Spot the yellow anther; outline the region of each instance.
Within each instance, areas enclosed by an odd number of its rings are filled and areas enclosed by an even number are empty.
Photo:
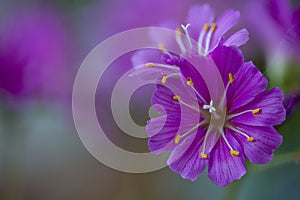
[[[160,44],[158,48],[160,49],[158,50],[165,51],[166,51],[166,49],[164,45],[162,44]]]
[[[163,76],[161,80],[162,83],[165,84],[167,80],[167,76]]]
[[[217,27],[216,23],[212,23],[211,28],[213,31],[216,30]]]
[[[254,140],[254,138],[252,137],[250,137],[248,138],[247,139],[248,142],[253,142]]]
[[[175,100],[180,100],[181,97],[177,95],[174,95],[173,98]]]
[[[176,34],[179,35],[183,34],[182,33],[182,32],[178,27],[176,30]]]
[[[150,67],[154,67],[154,63],[150,62],[145,64],[147,65],[145,66]]]
[[[209,28],[209,24],[205,23],[207,24],[205,24],[203,29],[206,31],[208,31],[210,27]]]
[[[260,113],[261,111],[261,109],[259,108],[255,109],[252,111],[252,113],[254,116]]]
[[[233,156],[238,156],[239,154],[239,152],[235,150],[230,150],[230,154]]]
[[[187,81],[187,85],[191,86],[195,85],[194,84],[191,78],[188,78]]]
[[[178,134],[177,134],[174,140],[174,143],[177,144],[178,144],[181,138],[182,137]]]
[[[200,155],[203,159],[207,159],[208,158],[207,154],[206,154],[203,152],[201,152]]]
[[[233,73],[229,73],[228,77],[229,75],[229,79],[230,83],[233,83],[235,79],[234,78],[232,74]]]

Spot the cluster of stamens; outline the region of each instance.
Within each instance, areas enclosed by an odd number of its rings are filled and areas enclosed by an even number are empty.
[[[173,100],[178,102],[180,105],[188,107],[200,114],[207,117],[204,120],[196,124],[189,130],[182,134],[177,134],[174,139],[174,143],[177,144],[184,138],[189,135],[194,133],[197,128],[202,127],[204,128],[208,126],[212,118],[211,116],[216,114],[217,110],[212,99],[209,103],[209,105],[206,101],[199,93],[195,88],[192,78],[186,78],[186,84],[193,89],[195,93],[197,98],[201,100],[204,104],[201,108],[200,106],[196,107],[189,104],[182,100],[181,96],[175,94],[172,98]],[[232,125],[232,123],[229,123],[231,119],[247,113],[252,113],[253,116],[256,116],[261,113],[261,108],[256,108],[251,110],[246,110],[239,113],[230,114],[226,113],[225,122],[223,127],[219,127],[220,135],[224,140],[226,144],[229,147],[231,156],[239,156],[239,151],[232,148],[226,137],[224,133],[224,129],[230,130],[245,137],[248,142],[253,142],[255,139]],[[165,64],[153,63],[145,63],[145,66],[150,67],[160,67],[162,68],[173,69],[174,73],[162,76],[161,81],[162,84],[166,84],[169,77],[181,77],[179,72],[178,67],[170,65]],[[207,139],[210,133],[207,132],[203,140],[202,148],[199,154],[200,158],[207,159],[208,155],[205,150]],[[223,97],[223,102],[226,97],[227,90],[231,84],[234,84],[235,78],[230,72],[228,75],[228,83],[226,86],[225,91]],[[162,51],[166,51],[165,47]]]
[[[247,139],[248,142],[253,142],[254,138],[248,135],[232,125],[232,123],[228,123],[228,120],[241,115],[251,112],[253,116],[257,116],[261,111],[260,107],[255,109],[251,110],[247,110],[239,113],[228,115],[226,116],[226,120],[224,126],[220,128],[220,135],[224,140],[227,146],[229,147],[230,151],[229,153],[233,156],[239,156],[240,152],[236,150],[232,148],[232,147],[228,141],[224,133],[224,129],[227,129],[232,131],[243,136]],[[173,95],[173,100],[175,100],[182,104],[182,105],[190,107],[199,112],[199,115],[207,110],[208,111],[210,115],[214,115],[217,111],[213,104],[213,103],[212,99],[209,104],[204,104],[201,109],[191,106],[193,105],[188,105],[186,102],[182,101],[181,97],[177,95]],[[194,131],[201,126],[206,127],[210,124],[210,119],[208,118],[197,124],[189,130],[183,134],[182,135],[178,134],[175,136],[174,143],[177,144],[179,143],[181,139],[189,134]],[[200,152],[199,156],[204,159],[207,159],[208,157],[207,153],[205,153],[205,149],[207,140],[209,133],[206,133],[206,134],[203,141],[202,148]],[[228,75],[229,81],[225,90],[225,97],[229,85],[234,83],[234,77],[230,72]],[[194,87],[194,84],[191,78],[188,78],[186,82],[187,86]],[[198,94],[196,94],[199,98]]]
[[[209,24],[205,24],[202,30],[199,35],[198,42],[198,47],[197,45],[198,50],[198,54],[201,55],[205,56],[209,53],[209,49],[211,44],[212,37],[214,33],[217,28],[217,24],[215,22],[210,25]],[[188,28],[191,25],[189,24],[185,25],[181,25],[181,30],[180,28],[176,29],[176,41],[182,53],[186,53],[187,51],[192,49],[193,45],[192,44],[192,40],[189,33]],[[185,37],[183,38],[183,31],[184,33]]]

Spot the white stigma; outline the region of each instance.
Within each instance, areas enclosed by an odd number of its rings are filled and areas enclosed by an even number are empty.
[[[192,44],[190,36],[188,30],[188,26],[189,28],[190,24],[185,25],[185,27],[182,23],[181,26],[184,31],[188,41],[190,48],[192,48]]]
[[[211,100],[209,105],[203,105],[203,109],[208,109],[210,113],[217,111],[216,110],[213,106],[213,101]]]

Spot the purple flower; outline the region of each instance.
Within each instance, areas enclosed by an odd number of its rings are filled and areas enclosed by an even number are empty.
[[[61,19],[59,13],[45,5],[39,5],[31,7],[27,7],[20,9],[8,10],[2,17],[1,21],[0,32],[1,37],[0,44],[0,93],[6,96],[19,99],[30,98],[28,99],[40,98],[50,100],[65,99],[70,96],[71,87],[69,74],[70,70],[69,66],[70,55],[69,40],[68,32]]]
[[[184,179],[196,180],[203,170],[208,166],[208,176],[216,184],[224,187],[234,180],[239,179],[246,173],[244,158],[255,164],[265,164],[271,160],[275,149],[282,143],[282,136],[272,127],[283,122],[285,118],[285,110],[282,104],[283,94],[278,87],[266,91],[268,81],[251,62],[244,63],[244,58],[237,46],[245,43],[248,39],[246,30],[238,32],[228,37],[222,37],[236,22],[238,15],[236,11],[227,11],[214,23],[211,18],[211,11],[208,5],[192,8],[189,17],[190,25],[182,27],[184,33],[177,31],[175,38],[182,52],[179,56],[169,53],[166,48],[161,48],[163,54],[161,63],[151,62],[151,58],[157,62],[158,58],[144,52],[140,52],[139,62],[143,61],[133,74],[145,78],[158,78],[157,88],[153,94],[152,103],[161,116],[148,121],[146,131],[150,137],[148,144],[150,151],[156,154],[167,151],[172,151],[167,162],[171,170],[180,174]],[[195,19],[206,19],[210,25],[203,25],[204,29],[197,29],[195,25],[199,22]],[[194,38],[197,34],[200,38],[195,46],[189,39]],[[207,14],[198,18],[196,13]],[[199,25],[206,24],[204,20]]]
[[[299,105],[300,101],[300,92],[295,92],[297,93],[290,94],[285,97],[284,102],[284,106],[286,110],[286,113],[287,117],[291,116],[296,109]]]
[[[249,1],[245,8],[245,12],[248,17],[247,22],[250,28],[253,33],[253,37],[257,39],[259,43],[257,44],[262,45],[267,55],[268,56],[274,56],[278,59],[285,59],[291,57],[295,59],[299,59],[300,45],[300,6],[294,10],[289,0],[256,0],[254,1]]]
[[[199,6],[193,6],[189,11],[185,26],[184,23],[180,25],[174,22],[170,22],[161,24],[162,27],[169,28],[176,28],[176,43],[179,47],[183,55],[192,51],[198,51],[198,54],[205,56],[209,54],[220,44],[227,46],[240,46],[246,43],[249,39],[248,35],[248,31],[246,29],[242,29],[232,34],[225,37],[223,36],[231,29],[235,26],[239,19],[240,13],[236,11],[230,9],[225,11],[215,22],[214,20],[214,10],[207,4]],[[148,51],[139,51],[134,55],[132,59],[133,65],[137,66],[145,62],[145,58],[153,59],[153,57],[160,59],[157,52],[158,51],[150,50]],[[163,51],[170,46],[174,46],[174,41],[167,38],[164,38],[159,35],[152,34],[154,41],[158,43],[159,48]],[[192,40],[198,41],[197,43],[193,43]]]

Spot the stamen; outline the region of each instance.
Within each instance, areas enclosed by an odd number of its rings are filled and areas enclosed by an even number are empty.
[[[230,150],[230,154],[233,156],[238,156],[239,154],[239,152],[238,151],[233,149],[229,143],[223,131],[222,130],[221,136],[222,134],[222,137],[229,148]]]
[[[256,108],[258,109],[250,110],[242,111],[242,112],[234,114],[228,115],[226,118],[226,120],[228,120],[241,115],[251,112],[254,116],[258,115],[261,111],[261,109],[260,108]]]
[[[239,152],[235,150],[230,150],[230,154],[233,156],[238,156],[239,154]]]
[[[186,132],[183,134],[182,135],[178,134],[176,136],[174,140],[174,143],[177,144],[179,143],[180,139],[185,137],[187,136],[196,129],[201,126],[209,122],[206,120],[204,120],[198,123]]]
[[[192,79],[191,78],[187,78],[187,85],[192,86],[194,85]]]
[[[161,80],[161,81],[164,85],[166,83],[168,78],[173,77],[178,77],[176,76],[180,77],[180,74],[178,73],[173,73],[166,76],[166,74],[165,76],[164,74]]]
[[[161,43],[158,47],[158,49],[162,51],[162,52],[166,54],[170,57],[172,58],[173,56],[167,51],[166,47],[162,44]]]
[[[255,138],[251,137],[245,133],[234,127],[230,125],[226,125],[227,128],[233,130],[233,131],[242,135],[247,138],[248,143],[249,142],[253,142],[255,140],[253,139]]]
[[[145,64],[145,66],[150,67],[155,67],[153,66],[165,68],[173,70],[179,71],[179,68],[177,66],[173,65],[162,64],[158,63],[149,62]]]
[[[199,113],[202,113],[200,112],[202,111],[197,108],[193,107],[193,106],[186,103],[180,99],[178,100],[179,102],[180,103],[186,106]]]
[[[205,103],[207,103],[206,100],[201,96],[203,95],[199,95],[201,94],[195,89],[194,84],[191,78],[187,78],[187,83],[186,81],[187,85],[191,86],[193,90],[200,99]]]
[[[162,83],[165,84],[167,80],[167,76],[163,76],[161,80]]]
[[[158,48],[160,49],[158,50],[161,50],[163,52],[167,51],[166,50],[165,46],[162,44],[160,44]]]
[[[207,154],[206,154],[203,152],[201,152],[200,155],[203,159],[207,159],[208,158]]]
[[[217,27],[216,23],[214,23],[216,22],[212,23],[211,28],[214,32],[215,31]]]
[[[259,108],[255,109],[252,111],[253,116],[254,115],[255,116],[261,112],[261,109]]]
[[[154,63],[151,62],[144,64],[148,67],[154,67],[155,66]]]
[[[181,37],[182,35],[182,33],[180,29],[176,29],[176,41],[182,53],[185,53],[186,51],[186,49],[184,45]]]
[[[214,23],[213,23],[211,28],[207,34],[205,46],[205,55],[209,53],[208,52],[211,40],[212,35],[216,28],[216,24]]]
[[[235,79],[234,78],[232,74],[233,73],[229,73],[228,77],[229,75],[229,79],[230,83],[233,83]]]
[[[203,105],[203,109],[208,109],[210,113],[217,111],[216,110],[213,106],[213,101],[211,100],[209,105]]]
[[[203,51],[203,45],[202,47],[203,43],[203,40],[206,33],[207,33],[209,29],[209,25],[207,24],[205,24],[202,31],[201,32],[198,39],[198,54],[201,55],[203,54],[202,49]]]
[[[180,134],[177,134],[174,140],[174,143],[177,144],[178,144],[181,138]]]
[[[207,32],[208,31],[210,27],[209,24],[205,23],[207,24],[205,24],[203,29]]]
[[[200,154],[201,157],[205,159],[207,158],[207,154],[205,154],[205,151],[207,139],[209,135],[208,131],[207,131],[204,137],[203,143],[202,146],[202,150]]]
[[[182,98],[180,96],[176,95],[175,96],[174,94],[173,99],[178,101]]]
[[[232,73],[230,73],[228,74],[229,80],[229,81],[226,86],[224,93],[222,97],[222,101],[220,102],[225,102],[225,100],[230,83],[231,85],[234,81],[234,75],[233,77]]]
[[[185,25],[187,26],[181,25],[181,26],[184,31],[188,41],[190,48],[192,48],[192,44],[190,36],[188,30],[187,30],[190,25],[190,24]]]

